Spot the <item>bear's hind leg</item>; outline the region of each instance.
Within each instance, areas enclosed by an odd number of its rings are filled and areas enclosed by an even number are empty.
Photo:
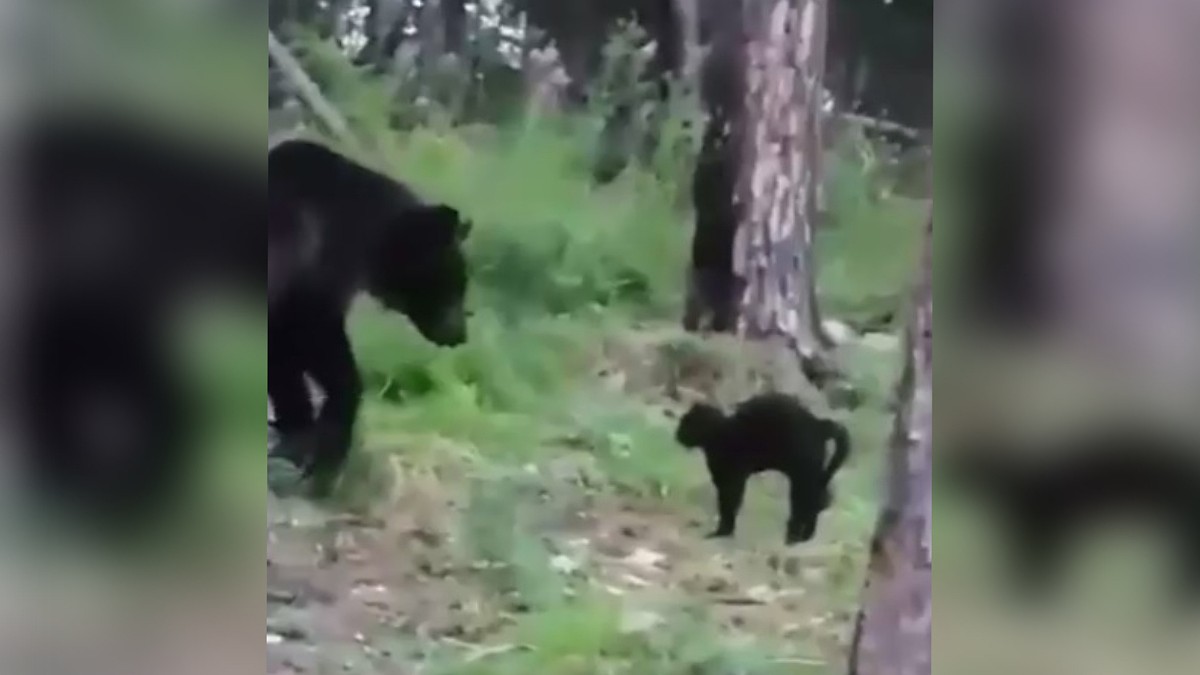
[[[353,432],[362,393],[362,382],[341,317],[327,317],[309,335],[310,345],[309,372],[326,396],[314,428],[317,446],[309,474],[323,481],[334,478],[344,465],[349,453],[353,439]]]

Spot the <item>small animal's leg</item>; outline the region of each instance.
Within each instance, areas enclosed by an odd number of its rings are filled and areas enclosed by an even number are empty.
[[[723,271],[719,272],[712,271],[708,283],[708,289],[709,301],[714,309],[712,324],[713,331],[717,333],[730,333],[735,330],[738,312],[738,286],[734,281],[732,271],[727,272]]]
[[[343,466],[348,456],[353,438],[353,432],[362,393],[362,384],[341,317],[329,316],[319,325],[310,337],[313,348],[310,352],[309,371],[326,396],[315,426],[317,449],[310,475],[323,479],[335,477]]]
[[[735,532],[737,517],[743,502],[745,487],[749,476],[740,475],[724,476],[715,482],[717,492],[719,517],[718,528],[708,536],[712,538],[732,536]]]
[[[810,540],[815,534],[818,519],[823,505],[822,501],[823,486],[793,471],[789,477],[789,500],[790,512],[786,531],[785,544],[790,545]]]

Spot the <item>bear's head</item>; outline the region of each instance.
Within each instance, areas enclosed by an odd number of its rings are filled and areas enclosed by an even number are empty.
[[[368,291],[388,308],[406,315],[426,339],[440,346],[456,346],[466,341],[466,312],[465,305],[468,271],[463,245],[471,229],[471,222],[464,219],[458,210],[446,205],[420,205],[404,210],[386,226],[369,271]]]

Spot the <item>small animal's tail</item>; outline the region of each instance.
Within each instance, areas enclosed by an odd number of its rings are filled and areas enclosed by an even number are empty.
[[[825,484],[828,485],[836,474],[849,458],[851,446],[848,431],[842,424],[832,420],[826,420],[825,423],[828,435],[835,443],[834,451],[825,470],[824,479]]]

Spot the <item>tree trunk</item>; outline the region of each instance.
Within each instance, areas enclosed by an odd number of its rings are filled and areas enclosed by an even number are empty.
[[[468,30],[465,0],[443,0],[444,44],[447,51],[461,56],[465,53],[468,40]]]
[[[849,675],[929,675],[932,671],[931,639],[932,625],[932,435],[933,431],[932,334],[932,213],[925,234],[924,252],[914,298],[915,313],[906,336],[905,368],[899,387],[900,407],[893,431],[886,500],[871,543],[869,564],[862,608],[857,619],[849,666]]]
[[[366,21],[366,44],[356,58],[357,65],[369,65],[378,72],[386,71],[390,65],[394,55],[404,38],[404,28],[408,21],[411,8],[407,0],[368,0],[369,11]]]
[[[699,71],[699,65],[701,56],[700,13],[700,0],[675,0],[676,15],[680,25],[679,31],[680,41],[680,79],[690,87],[695,87]]]
[[[781,339],[805,357],[815,356],[828,346],[817,311],[812,250],[814,202],[819,182],[819,118],[825,22],[825,0],[746,0],[743,9],[746,43],[742,54],[746,96],[740,114],[741,162],[734,199],[740,210],[733,252],[734,273],[743,286],[737,332],[751,339]]]
[[[709,117],[693,181],[696,221],[684,329],[731,332],[772,345],[773,368],[799,357],[806,377],[821,387],[830,373],[827,357],[830,342],[822,328],[816,300],[812,244],[817,192],[820,180],[820,110],[825,20],[825,0],[743,0],[709,5],[706,23],[710,28],[709,53],[701,68],[701,96]]]
[[[424,72],[428,71],[441,57],[445,52],[445,23],[443,11],[444,0],[426,0],[421,7],[418,23],[418,36],[421,48],[421,61]]]

